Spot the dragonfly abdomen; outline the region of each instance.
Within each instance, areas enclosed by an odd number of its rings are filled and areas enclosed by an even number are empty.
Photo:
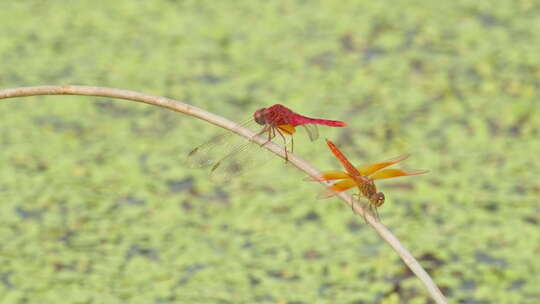
[[[298,124],[304,124],[308,123],[320,125],[324,125],[334,127],[342,127],[346,126],[346,123],[341,121],[328,120],[315,118],[302,117],[301,121],[302,122]]]

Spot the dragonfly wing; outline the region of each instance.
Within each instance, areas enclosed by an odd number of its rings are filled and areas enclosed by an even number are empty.
[[[357,170],[363,175],[369,175],[379,170],[392,165],[396,163],[404,160],[408,158],[410,156],[408,155],[403,155],[384,161],[375,163],[362,167],[357,167]]]
[[[326,188],[325,191],[320,194],[317,198],[321,199],[325,199],[336,195],[341,192],[345,191],[355,186],[357,186],[356,185],[355,181],[349,178],[339,182],[333,184]]]
[[[310,177],[306,180],[311,181],[319,181],[336,180],[348,178],[350,178],[350,177],[346,172],[340,171],[334,170],[336,171],[330,171],[322,172],[319,176],[315,178]]]
[[[240,136],[233,132],[227,131],[214,137],[190,151],[187,156],[187,165],[192,168],[201,168],[215,166],[218,161],[228,155],[237,151],[241,151],[251,144],[251,141],[245,138]],[[254,129],[254,127],[259,125],[252,119],[251,119],[237,126],[239,128],[243,127],[244,128]]]
[[[412,170],[392,169],[386,169],[375,173],[369,177],[374,180],[380,179],[384,179],[403,176],[407,176],[423,174],[429,172],[425,170]]]
[[[294,126],[289,124],[284,124],[286,125],[281,125],[277,126],[280,130],[289,135],[295,134],[296,130]]]
[[[243,175],[251,171],[257,171],[267,164],[273,161],[279,161],[274,158],[274,154],[257,144],[252,142],[248,142],[236,150],[227,154],[217,161],[210,170],[210,177],[212,181],[219,183],[225,183],[230,181],[237,176]]]
[[[314,124],[303,124],[302,126],[305,128],[311,141],[315,141],[318,137],[319,135],[317,126]]]

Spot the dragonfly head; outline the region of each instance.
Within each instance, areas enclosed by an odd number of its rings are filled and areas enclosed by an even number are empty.
[[[376,207],[378,207],[384,204],[385,200],[385,197],[383,193],[382,192],[378,192],[371,195],[371,197],[369,199],[372,205]]]
[[[266,123],[266,118],[264,114],[264,112],[266,109],[267,108],[262,108],[255,111],[255,112],[253,116],[255,121],[259,124],[261,125],[265,125]]]

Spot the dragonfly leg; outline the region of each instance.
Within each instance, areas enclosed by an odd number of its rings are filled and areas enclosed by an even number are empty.
[[[352,196],[354,199],[356,196],[356,199],[359,203],[360,201],[363,196],[359,193],[353,193]],[[363,203],[362,205],[364,210],[371,210],[371,209],[370,205],[366,206]],[[363,218],[365,223],[367,224],[367,220],[364,212]],[[351,207],[351,208],[354,213],[354,202],[352,202]]]
[[[351,201],[351,209],[353,212],[354,214],[354,205],[355,205],[354,201]],[[353,193],[351,196],[354,200],[356,198],[354,197],[358,195],[357,193]]]
[[[265,145],[271,141],[274,136],[274,131],[271,127],[268,132],[268,137],[267,141],[262,145]]]
[[[264,134],[266,131],[268,136],[267,141],[262,144],[261,143],[261,147],[265,145],[272,140],[272,138],[276,135],[272,135],[272,129],[267,126],[265,126],[260,132],[255,135],[256,136],[258,136]]]
[[[367,209],[374,218],[378,221],[380,220],[378,212],[377,207],[369,203],[367,203]],[[367,222],[365,216],[364,217],[364,218],[367,224]]]
[[[363,206],[365,207],[364,210],[366,210],[366,211],[363,216],[364,220],[365,223],[368,224],[366,215],[368,212],[371,213],[371,206],[368,204]]]
[[[276,129],[272,127],[269,127],[268,132],[268,137],[267,141],[263,144],[263,146],[265,145],[273,139],[276,135]]]
[[[361,197],[359,193],[354,193],[353,192],[352,197],[355,199],[359,202],[360,201],[360,197]],[[355,213],[354,206],[355,208],[355,203],[353,200],[351,203],[351,209],[353,213]],[[365,216],[364,217],[364,221],[366,221]]]
[[[375,206],[370,205],[372,210],[372,212],[374,216],[377,221],[380,221],[380,219],[377,207]]]
[[[283,140],[284,144],[285,158],[286,162],[288,162],[288,153],[287,142],[285,137],[282,132],[278,129],[276,129],[278,134],[280,135]]]

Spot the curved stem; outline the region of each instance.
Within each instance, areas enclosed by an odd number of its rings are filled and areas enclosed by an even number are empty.
[[[236,123],[204,110],[172,99],[140,93],[133,91],[102,87],[71,85],[49,85],[47,86],[23,87],[0,90],[0,99],[41,95],[76,95],[110,97],[140,102],[162,107],[193,116],[228,130],[246,138],[250,138],[261,146],[266,140],[257,136],[251,130],[241,127]],[[412,255],[382,223],[378,221],[348,194],[341,192],[338,196],[358,214],[363,217],[367,222],[398,254],[411,271],[421,280],[436,303],[442,304],[447,302],[444,296],[429,275]],[[319,176],[319,171],[305,161],[290,152],[285,153],[281,146],[270,142],[263,147],[283,158],[287,157],[290,163],[313,178]]]

